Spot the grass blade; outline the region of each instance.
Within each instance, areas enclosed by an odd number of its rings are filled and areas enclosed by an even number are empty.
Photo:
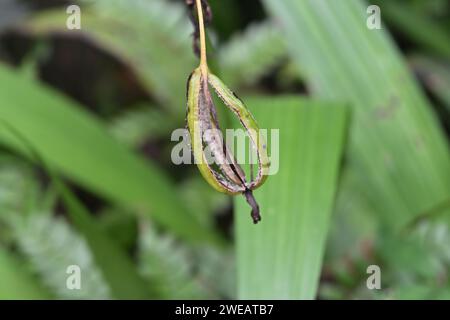
[[[104,277],[107,281],[113,296],[119,299],[143,299],[156,297],[139,275],[133,264],[123,251],[119,248],[117,243],[108,236],[83,205],[59,177],[54,172],[48,165],[31,143],[21,132],[7,122],[3,121],[4,126],[17,140],[28,153],[31,158],[38,163],[49,176],[56,189],[60,194],[70,217],[73,223],[84,237],[90,247],[93,256]]]
[[[95,261],[101,270],[105,279],[110,286],[112,295],[118,299],[143,299],[156,298],[155,293],[150,291],[150,287],[146,285],[144,279],[140,277],[133,263],[105,233],[73,194],[59,181],[55,181],[63,199],[68,209],[69,214],[73,222],[84,236],[92,251]]]
[[[193,53],[190,34],[193,30],[183,6],[179,3],[172,3],[162,0],[143,1],[139,0],[98,0],[94,1],[81,1],[82,9],[82,30],[77,34],[87,36],[97,44],[120,58],[132,67],[151,94],[155,96],[160,103],[174,114],[177,119],[183,119],[185,110],[185,83],[188,76],[195,64],[196,59]],[[58,32],[74,34],[74,30],[67,30],[66,25],[67,15],[63,9],[45,11],[36,17],[29,20],[25,27],[39,35],[46,35]]]
[[[0,247],[0,299],[43,299],[50,298],[50,296],[36,281],[27,271],[20,262],[7,252],[4,248]]]
[[[106,131],[103,124],[76,105],[55,92],[24,79],[5,67],[0,66],[0,83],[8,84],[0,87],[0,118],[12,124],[19,133],[30,142],[45,161],[73,180],[94,192],[116,203],[130,207],[141,213],[149,214],[151,211],[151,217],[180,236],[193,240],[216,240],[215,236],[194,219],[178,198],[176,190],[166,176],[150,163],[146,163],[114,140]],[[22,143],[8,130],[0,127],[0,141],[14,149],[26,154],[30,151],[25,149]]]
[[[443,57],[450,58],[450,46],[448,30],[443,30],[436,24],[431,21],[425,16],[398,1],[382,1],[378,0],[374,2],[380,6],[382,17],[409,38],[430,51]]]
[[[256,98],[246,100],[261,128],[280,129],[279,172],[275,175],[269,177],[267,183],[254,193],[260,204],[263,222],[256,226],[251,223],[248,206],[243,198],[236,198],[236,225],[238,280],[238,297],[245,299],[311,299],[315,297],[321,268],[322,259],[337,182],[338,170],[344,143],[346,130],[346,109],[341,106],[317,103],[295,97],[271,98]]]
[[[438,207],[450,197],[450,154],[441,129],[424,94],[420,91],[385,30],[369,30],[366,25],[368,3],[362,1],[290,0],[264,0],[267,10],[283,25],[283,33],[289,41],[288,46],[292,57],[297,63],[300,71],[305,72],[313,94],[318,97],[350,102],[354,110],[348,156],[349,165],[359,180],[358,187],[388,226],[396,230],[403,227],[415,217]]]

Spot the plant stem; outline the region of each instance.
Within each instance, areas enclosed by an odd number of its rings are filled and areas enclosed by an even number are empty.
[[[206,49],[206,39],[204,23],[203,12],[201,0],[196,0],[196,3],[198,15],[198,19],[200,35],[200,66],[203,76],[206,77],[208,72],[207,60]]]
[[[254,224],[257,224],[261,219],[259,206],[255,199],[251,190],[248,189],[243,193],[246,199],[246,200],[251,207],[252,208],[251,212],[251,216],[253,220]]]

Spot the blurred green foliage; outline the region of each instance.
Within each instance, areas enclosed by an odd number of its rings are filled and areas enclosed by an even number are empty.
[[[80,0],[82,30],[67,30],[65,1],[7,0],[0,9],[0,299],[108,299],[112,298],[207,299],[236,298],[340,299],[450,299],[450,161],[449,149],[450,111],[449,2],[444,0],[377,0],[383,21],[382,30],[369,30],[366,25],[368,3],[361,0],[210,1],[214,16],[209,32],[214,71],[246,101],[262,128],[280,129],[280,171],[254,193],[261,205],[263,220],[257,227],[251,224],[248,208],[241,197],[231,199],[210,189],[193,166],[176,166],[171,163],[171,130],[184,127],[186,79],[198,62],[192,51],[192,27],[182,0]],[[67,266],[80,265],[82,272],[82,290],[66,290]],[[367,289],[367,266],[374,264],[381,266],[382,290]],[[219,115],[233,126],[233,116],[219,105]]]

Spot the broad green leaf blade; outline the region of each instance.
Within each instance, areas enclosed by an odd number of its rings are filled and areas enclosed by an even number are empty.
[[[262,220],[258,225],[253,225],[249,215],[250,209],[242,197],[236,197],[236,225],[238,280],[238,297],[242,299],[311,299],[315,297],[320,273],[324,249],[335,193],[341,156],[343,149],[347,124],[347,113],[345,107],[303,100],[298,97],[281,97],[279,98],[255,98],[246,100],[261,128],[272,129],[279,129],[279,172],[269,178],[261,188],[255,191],[255,196],[260,205]],[[269,135],[269,152],[273,156],[276,152],[275,144]],[[276,165],[276,161],[272,158],[272,166]]]
[[[440,207],[450,196],[450,157],[448,148],[431,106],[417,86],[385,30],[369,30],[366,25],[368,4],[362,1],[290,0],[264,0],[267,9],[281,24],[293,59],[305,74],[314,95],[323,98],[349,102],[354,110],[348,154],[348,164],[359,180],[358,185],[376,211],[391,228],[397,230],[417,216]]]
[[[94,192],[116,203],[130,207],[135,211],[145,214],[151,213],[151,217],[180,236],[193,240],[216,240],[215,235],[198,223],[179,200],[176,190],[168,178],[150,162],[145,162],[114,140],[106,131],[103,124],[82,110],[79,106],[51,90],[22,78],[7,68],[0,66],[0,119],[8,122],[31,144],[47,163],[54,166],[66,176]],[[26,154],[30,151],[6,128],[0,127],[0,142]]]
[[[156,297],[136,271],[134,265],[124,252],[119,248],[117,243],[110,238],[82,204],[73,194],[53,171],[27,138],[8,123],[4,121],[4,126],[17,139],[28,152],[31,158],[37,162],[49,176],[56,189],[60,194],[70,217],[73,223],[78,229],[88,243],[95,261],[101,270],[103,276],[107,281],[114,297],[121,299],[143,299]],[[81,268],[80,264],[84,266],[83,272],[87,272],[89,267],[86,266],[85,261],[75,261]],[[45,278],[46,284],[55,289],[55,283],[52,284]],[[84,281],[89,280],[94,280],[91,273],[89,277],[84,276]],[[31,242],[40,242],[35,237]],[[24,250],[27,245],[22,242],[22,247]],[[15,226],[20,228],[20,221]],[[93,276],[99,278],[100,274]],[[52,232],[47,232],[49,236]],[[75,255],[71,257],[74,259]]]
[[[35,279],[24,267],[22,263],[18,261],[15,257],[9,254],[4,248],[0,247],[0,299],[48,299],[50,296]]]

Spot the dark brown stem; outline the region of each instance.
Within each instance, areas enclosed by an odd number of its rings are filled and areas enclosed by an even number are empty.
[[[193,38],[193,50],[196,55],[200,58],[200,32],[198,22],[198,17],[196,7],[196,0],[185,0],[186,4],[188,8],[189,14],[190,19],[194,27]],[[212,11],[210,6],[207,0],[201,0],[204,16],[204,22],[207,27],[212,21]]]
[[[243,193],[246,199],[246,200],[251,207],[252,208],[251,212],[251,216],[255,225],[256,224],[260,221],[261,221],[261,217],[260,213],[259,206],[256,201],[251,190],[248,189]]]

